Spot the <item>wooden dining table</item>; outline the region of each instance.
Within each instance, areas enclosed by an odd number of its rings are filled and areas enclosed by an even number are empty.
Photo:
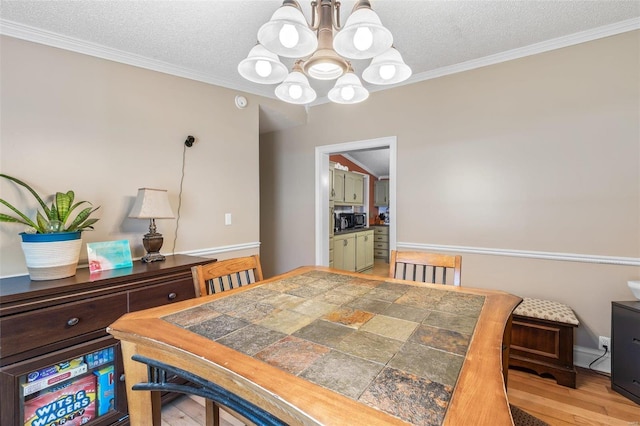
[[[513,425],[506,393],[506,365],[511,314],[521,298],[499,291],[428,284],[312,266],[303,267],[248,286],[174,304],[125,314],[106,330],[121,341],[130,418],[132,426],[160,424],[160,391],[174,391],[199,395],[231,408],[257,424],[322,425],[383,425],[404,424],[427,425]],[[177,384],[168,378],[176,376],[186,379],[187,384]]]

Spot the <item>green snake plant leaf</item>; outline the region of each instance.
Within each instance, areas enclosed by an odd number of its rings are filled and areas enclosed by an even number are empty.
[[[56,219],[64,224],[66,221],[71,211],[71,205],[73,201],[74,195],[73,191],[68,191],[67,193],[63,193],[59,192],[56,193],[56,207],[58,218]]]
[[[14,182],[19,185],[22,186],[30,192],[38,202],[43,210],[49,215],[49,209],[48,207],[42,199],[29,185],[22,181],[18,179],[4,174],[0,174],[0,177],[3,177],[9,180]]]

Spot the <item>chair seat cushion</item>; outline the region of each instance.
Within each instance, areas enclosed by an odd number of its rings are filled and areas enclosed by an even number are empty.
[[[513,314],[522,316],[535,318],[575,325],[579,325],[579,321],[570,307],[561,303],[547,300],[523,297],[522,303],[514,310]]]

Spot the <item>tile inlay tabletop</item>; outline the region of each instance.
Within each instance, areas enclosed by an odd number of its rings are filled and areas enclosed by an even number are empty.
[[[148,351],[167,362],[205,378],[265,409],[288,424],[397,424],[439,425],[472,420],[474,424],[511,424],[502,375],[502,338],[511,313],[521,299],[502,292],[417,283],[316,267],[305,267],[250,286],[172,305],[125,315],[107,330],[123,342],[126,370],[130,363],[126,353],[140,353],[148,342],[154,343]],[[147,322],[146,327],[133,332],[132,327]],[[172,347],[166,353],[158,354],[159,348]]]

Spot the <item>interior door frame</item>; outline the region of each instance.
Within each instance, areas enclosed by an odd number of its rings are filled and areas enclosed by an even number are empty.
[[[397,136],[390,136],[374,139],[356,141],[337,144],[319,146],[315,147],[315,211],[315,265],[329,266],[329,155],[361,150],[381,148],[389,148],[389,213],[390,217],[389,224],[389,250],[396,250],[396,209],[397,201],[396,192],[397,172],[396,168],[397,156]]]

